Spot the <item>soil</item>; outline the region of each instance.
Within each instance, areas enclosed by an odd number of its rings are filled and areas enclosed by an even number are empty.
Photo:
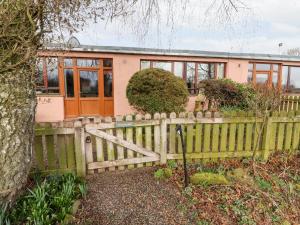
[[[178,187],[170,182],[161,181],[157,181],[153,174],[156,168],[141,168],[125,171],[106,172],[101,174],[90,175],[87,179],[88,191],[86,199],[82,201],[82,204],[76,215],[75,224],[79,224],[86,225],[90,224],[113,225],[167,225],[181,225],[190,224],[183,212],[179,209],[181,204],[184,199]]]

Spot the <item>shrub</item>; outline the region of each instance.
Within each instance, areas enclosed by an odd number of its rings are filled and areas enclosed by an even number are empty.
[[[129,81],[126,92],[129,103],[137,110],[143,112],[150,113],[152,114],[156,112],[164,112],[168,113],[173,112],[179,112],[183,111],[187,101],[189,94],[185,82],[170,72],[160,69],[156,69],[147,69],[137,72],[133,75]]]
[[[168,168],[160,168],[162,169],[158,169],[156,172],[155,170],[154,177],[159,180],[163,180],[167,179],[171,177],[173,173],[172,174],[172,169]]]
[[[220,79],[216,80],[208,79],[209,80],[204,80],[199,83],[199,87],[203,90],[203,93],[210,102],[212,104],[217,108],[215,109],[219,109],[226,108],[224,109],[244,110],[249,109],[250,103],[255,97],[255,91],[253,87],[249,85],[245,84],[241,84],[233,81],[229,79]]]
[[[45,178],[44,180],[38,181],[37,185],[26,193],[19,199],[17,201],[13,208],[8,212],[7,219],[9,219],[12,224],[57,224],[62,222],[68,214],[72,212],[73,203],[77,199],[85,196],[86,190],[85,183],[81,180],[77,178],[72,174],[68,174],[64,175],[52,175]]]

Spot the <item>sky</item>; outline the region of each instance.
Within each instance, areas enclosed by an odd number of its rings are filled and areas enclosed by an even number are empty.
[[[145,36],[143,32],[144,25],[138,24],[140,14],[136,13],[125,23],[122,21],[116,20],[112,22],[104,21],[96,23],[90,22],[80,31],[73,36],[78,38],[81,44],[107,46],[119,46],[174,49],[217,51],[249,53],[264,53],[277,54],[291,48],[300,47],[300,0],[243,0],[247,7],[242,7],[230,17],[230,21],[226,20],[227,17],[223,14],[217,13],[214,8],[209,8],[210,4],[213,0],[189,0],[185,8],[180,3],[173,5],[173,9],[169,9],[167,5],[162,5],[160,14],[155,16],[152,22],[146,27],[148,32]],[[279,48],[278,43],[283,43],[283,47]],[[172,15],[171,16],[172,22],[170,22],[170,10]]]

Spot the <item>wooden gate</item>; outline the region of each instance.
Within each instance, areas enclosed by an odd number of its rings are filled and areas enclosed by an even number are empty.
[[[117,118],[115,123],[110,117],[105,118],[105,123],[91,124],[85,125],[85,144],[86,160],[88,173],[94,173],[94,169],[100,172],[107,170],[111,171],[116,169],[121,170],[126,168],[130,169],[130,168],[146,166],[152,166],[154,162],[160,161],[159,149],[156,149],[154,145],[152,145],[153,142],[160,146],[160,137],[152,137],[152,128],[156,126],[160,127],[160,121],[148,121],[138,117],[133,121],[131,116],[127,116],[126,121],[122,121],[122,117]]]

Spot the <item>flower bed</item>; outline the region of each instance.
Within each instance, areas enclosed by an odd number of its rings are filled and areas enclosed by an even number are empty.
[[[292,224],[300,224],[300,155],[277,154],[269,158],[268,163],[260,162],[255,162],[253,165],[251,160],[231,160],[224,162],[209,163],[204,166],[200,163],[190,165],[189,170],[190,175],[197,173],[212,174],[219,174],[225,176],[229,183],[221,185],[207,182],[200,185],[191,185],[187,188],[183,189],[183,169],[180,167],[173,171],[174,176],[171,179],[181,190],[186,199],[186,203],[181,205],[181,208],[195,224],[229,224],[283,224],[287,225]]]
[[[40,176],[35,176],[33,187],[29,188],[16,202],[14,206],[9,211],[6,207],[2,207],[2,211],[0,208],[0,223],[7,224],[37,224],[41,225],[48,224],[54,224],[61,223],[68,219],[78,205],[77,199],[84,197],[86,194],[86,186],[84,181],[71,174],[64,175],[51,175],[44,178]]]

